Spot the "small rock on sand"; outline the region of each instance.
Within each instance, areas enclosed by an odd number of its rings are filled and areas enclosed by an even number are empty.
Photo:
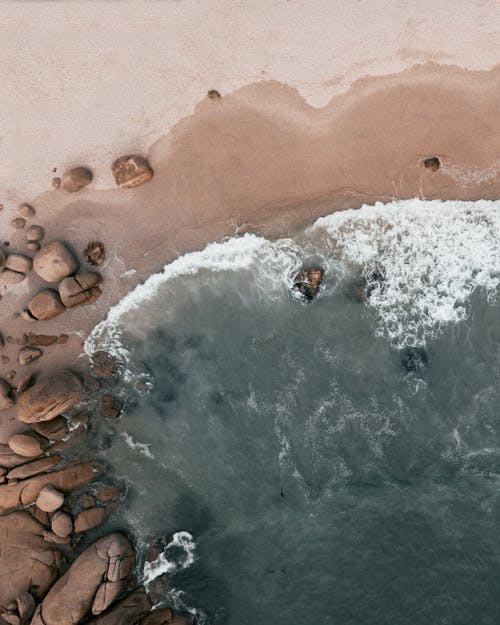
[[[49,483],[41,489],[36,501],[36,505],[43,511],[48,512],[53,512],[61,508],[64,503],[64,495]]]
[[[94,266],[98,266],[102,265],[105,259],[105,254],[104,245],[100,242],[91,241],[87,245],[83,253],[85,260],[90,264]]]
[[[30,272],[32,267],[32,260],[24,255],[14,253],[7,256],[5,263],[5,267],[13,271],[26,274]]]
[[[153,176],[153,171],[148,162],[144,157],[137,155],[129,155],[118,158],[112,165],[112,171],[116,184],[124,188],[134,188],[150,180]]]
[[[58,189],[60,187],[61,183],[61,178],[59,177],[53,177],[52,180],[52,186],[54,189]]]
[[[43,353],[39,348],[30,346],[25,347],[21,348],[18,354],[18,360],[21,365],[27,365],[41,357]]]
[[[423,163],[425,168],[429,169],[434,172],[435,172],[439,169],[441,165],[440,161],[438,157],[432,157],[424,159]]]
[[[93,178],[92,172],[87,167],[76,167],[69,170],[65,171],[62,177],[62,187],[65,191],[73,193],[80,190],[89,184]]]
[[[76,271],[78,267],[78,263],[72,254],[63,243],[58,240],[47,245],[43,246],[33,259],[33,267],[36,273],[43,279],[48,282],[59,282]]]
[[[26,218],[30,218],[34,216],[35,216],[36,212],[35,208],[27,203],[24,203],[20,205],[18,210],[21,215]]]
[[[6,268],[4,268],[0,274],[0,278],[5,286],[15,285],[23,281],[27,276],[23,273],[19,272]]]
[[[42,227],[37,225],[33,225],[28,228],[25,234],[27,241],[37,242],[41,241],[45,237],[45,232]]]
[[[16,229],[22,229],[25,227],[26,223],[26,219],[21,217],[20,218],[16,218],[11,221],[11,226]]]
[[[214,89],[210,89],[207,94],[209,98],[213,100],[220,99],[221,97],[221,96],[220,92]]]
[[[80,512],[75,519],[74,528],[74,532],[80,533],[99,526],[105,521],[107,516],[105,506],[101,507],[97,507],[89,508]]]
[[[46,320],[51,319],[63,313],[66,309],[64,305],[63,305],[57,292],[51,289],[45,289],[32,298],[28,304],[28,310],[35,319],[42,320]]]

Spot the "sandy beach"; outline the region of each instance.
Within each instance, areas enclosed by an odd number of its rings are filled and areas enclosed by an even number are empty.
[[[4,252],[34,256],[26,247],[25,230],[10,227],[22,201],[36,208],[26,227],[37,223],[45,229],[43,244],[63,240],[86,272],[92,269],[81,260],[88,241],[101,241],[106,249],[101,297],[92,305],[76,307],[48,321],[25,321],[19,316],[35,293],[48,285],[33,270],[23,282],[2,289],[0,330],[4,338],[32,333],[69,336],[68,343],[45,348],[42,358],[26,366],[17,364],[18,343],[6,342],[0,376],[15,385],[28,373],[67,368],[85,375],[89,366],[81,347],[92,329],[127,292],[181,254],[204,248],[206,243],[249,232],[274,238],[292,235],[319,217],[338,210],[397,199],[498,199],[500,195],[500,117],[497,110],[500,84],[499,4],[491,1],[459,2],[365,3],[323,1],[310,12],[293,2],[276,3],[271,9],[263,2],[186,3],[168,2],[119,3],[5,2],[1,18],[2,79],[7,88],[1,97],[0,225]],[[153,179],[133,189],[117,188],[111,170],[112,161],[126,154],[144,155],[154,172]],[[51,186],[51,180],[73,166],[87,166],[93,173],[92,183],[74,194]],[[7,444],[14,433],[26,430],[14,407],[0,412],[0,443]],[[425,159],[436,158],[440,168],[425,167]],[[215,88],[217,98],[206,95]]]

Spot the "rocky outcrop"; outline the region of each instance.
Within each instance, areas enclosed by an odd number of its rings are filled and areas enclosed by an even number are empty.
[[[60,552],[43,538],[44,527],[27,512],[21,511],[0,517],[0,608],[4,610],[16,605],[17,599],[21,596],[21,603],[26,603],[28,599],[21,594],[30,592],[39,602],[58,577],[62,566],[62,558]]]
[[[92,182],[93,177],[92,173],[88,168],[80,166],[81,167],[76,167],[66,171],[63,174],[61,183],[64,190],[72,193],[80,190]]]
[[[293,279],[293,288],[300,293],[301,296],[304,301],[309,302],[316,298],[319,292],[319,290],[323,281],[324,273],[324,269],[318,268],[320,269],[304,270],[297,273]]]
[[[22,506],[26,506],[35,503],[42,489],[49,484],[63,493],[69,493],[73,490],[98,478],[103,472],[103,468],[97,464],[75,463],[67,466],[60,470],[44,474],[40,474],[19,482],[0,485],[0,513],[10,512]]]
[[[64,306],[69,307],[94,303],[100,296],[102,292],[98,285],[103,281],[99,273],[91,272],[86,273],[82,273],[63,279],[59,286],[59,295]]]
[[[147,615],[150,611],[151,607],[151,603],[144,588],[139,588],[129,594],[98,617],[90,619],[86,625],[135,625],[141,622],[141,618]]]
[[[41,435],[50,440],[61,440],[68,436],[69,432],[68,422],[64,417],[59,416],[47,421],[41,421],[37,423],[32,423],[32,428]]]
[[[96,616],[103,612],[125,591],[128,577],[133,569],[135,561],[134,551],[127,538],[121,533],[115,532],[102,538],[89,547],[78,556],[69,569],[52,587],[41,604],[37,607],[31,625],[77,625],[89,614]]]
[[[31,317],[37,320],[49,320],[65,312],[66,308],[61,301],[58,293],[51,289],[45,289],[32,298],[28,304],[28,309],[27,311]]]
[[[128,155],[119,158],[112,164],[112,171],[116,184],[124,188],[131,188],[136,187],[150,180],[153,176],[153,171],[148,162],[144,157],[136,155]]]
[[[72,254],[63,243],[58,240],[47,245],[43,246],[33,259],[33,267],[36,273],[43,279],[48,282],[59,282],[76,271],[78,267],[78,263]]]
[[[17,406],[17,417],[21,422],[30,423],[50,420],[69,410],[81,400],[83,391],[83,385],[79,378],[73,373],[66,370],[62,370],[43,378],[33,386],[25,391],[19,398]]]

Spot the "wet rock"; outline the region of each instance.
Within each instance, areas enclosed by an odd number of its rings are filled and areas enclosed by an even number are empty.
[[[111,418],[117,418],[121,413],[122,408],[122,404],[121,400],[114,396],[110,394],[105,394],[101,399],[101,412],[104,417]]]
[[[30,431],[14,435],[9,441],[8,444],[13,452],[18,455],[30,458],[42,455],[48,447],[48,441],[44,438],[35,432]]]
[[[107,484],[108,483],[103,483],[98,485],[96,493],[96,500],[100,503],[105,503],[121,498],[123,495],[124,491],[123,487],[119,484],[115,483]]]
[[[29,364],[33,362],[42,356],[43,352],[39,348],[28,346],[21,348],[18,354],[18,361],[21,365],[25,365]]]
[[[74,526],[75,532],[80,533],[99,526],[107,519],[106,507],[102,506],[103,507],[94,507],[83,510],[76,516]]]
[[[68,537],[73,531],[73,522],[71,516],[68,514],[59,510],[53,514],[51,521],[51,528],[53,533],[62,538]]]
[[[116,184],[124,188],[131,188],[136,187],[150,180],[153,176],[153,171],[148,162],[144,157],[136,155],[128,155],[119,158],[112,164],[112,171]]]
[[[45,233],[44,229],[40,226],[36,225],[31,225],[27,230],[25,234],[27,240],[31,242],[37,242],[41,241],[44,237]]]
[[[11,226],[16,229],[20,229],[19,230],[24,228],[26,224],[26,219],[21,217],[17,218],[16,218],[11,221]]]
[[[152,606],[147,594],[144,588],[139,588],[130,593],[113,606],[97,617],[87,621],[87,625],[137,625],[143,622],[139,619],[148,614]]]
[[[96,377],[106,379],[116,376],[119,372],[120,367],[116,357],[103,350],[98,350],[92,354],[90,369],[92,374]]]
[[[11,469],[7,474],[7,479],[14,479],[23,480],[38,474],[47,472],[57,466],[62,460],[62,456],[58,455],[54,455],[41,458]]]
[[[67,307],[72,307],[80,305],[84,305],[94,303],[102,293],[101,289],[97,286],[102,282],[102,278],[98,273],[92,272],[88,272],[65,278],[59,285],[59,293],[62,303]]]
[[[36,273],[43,279],[48,282],[59,282],[76,271],[78,267],[78,263],[72,254],[63,243],[58,240],[47,245],[43,246],[33,259],[33,267]]]
[[[27,218],[31,218],[36,215],[36,211],[34,207],[26,203],[24,203],[19,206],[18,211],[23,217]]]
[[[27,336],[27,340],[29,345],[36,346],[50,346],[56,344],[58,340],[58,336],[56,335],[37,334],[29,332]]]
[[[20,254],[9,254],[6,259],[5,263],[5,267],[13,271],[26,274],[30,272],[32,268],[32,260],[29,258]]]
[[[88,244],[83,253],[85,260],[90,264],[94,266],[98,266],[102,265],[105,259],[105,252],[104,245],[100,242],[96,242],[92,241],[88,243]]]
[[[323,281],[324,273],[324,269],[318,268],[320,269],[306,270],[298,272],[293,279],[293,288],[300,293],[303,300],[309,302],[313,300],[317,297],[320,288]]]
[[[69,410],[81,400],[83,389],[82,383],[78,377],[70,371],[62,370],[43,378],[23,394],[19,399],[17,407],[17,419],[23,422],[30,423],[50,420]]]
[[[31,299],[28,305],[28,312],[37,320],[48,320],[58,316],[66,311],[66,307],[63,305],[57,292],[51,289],[44,289]]]
[[[76,167],[64,172],[61,183],[64,190],[72,193],[80,190],[92,182],[93,176],[91,171],[85,167]]]
[[[5,410],[11,408],[15,402],[12,393],[12,389],[9,383],[2,379],[0,379],[0,410]]]
[[[73,625],[79,623],[89,614],[96,616],[105,611],[125,590],[128,577],[133,569],[135,561],[134,551],[126,537],[117,531],[102,538],[86,549],[79,555],[68,570],[52,587],[36,610],[31,625]],[[119,620],[120,625],[124,622]]]
[[[428,355],[425,348],[417,347],[409,347],[401,351],[400,358],[400,362],[404,369],[409,373],[416,372],[425,368],[428,364]]]
[[[2,281],[5,286],[9,286],[17,284],[23,281],[27,276],[23,273],[17,272],[8,268],[4,268],[1,273],[0,277]]]
[[[424,167],[431,170],[431,171],[435,172],[439,169],[441,165],[440,160],[438,157],[431,157],[423,160]]]
[[[48,543],[43,537],[44,527],[27,512],[21,511],[0,517],[0,588],[0,608],[5,609],[11,606],[18,606],[20,618],[29,618],[30,608],[34,604],[25,596],[29,593],[39,602],[58,577],[63,564],[62,557],[58,549]]]
[[[54,189],[58,189],[60,187],[61,183],[61,178],[59,177],[53,177],[51,182],[52,186]]]
[[[30,424],[32,428],[41,435],[50,440],[61,440],[69,435],[68,421],[62,416],[58,416],[48,421],[42,421]]]

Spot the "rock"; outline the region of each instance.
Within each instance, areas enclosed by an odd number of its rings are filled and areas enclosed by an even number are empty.
[[[40,226],[36,225],[31,225],[27,230],[25,234],[27,240],[31,242],[37,242],[41,241],[44,237],[45,233],[44,229]]]
[[[11,226],[16,229],[22,229],[25,227],[26,223],[26,219],[21,217],[20,218],[16,218],[11,221]]]
[[[132,188],[140,185],[150,180],[153,176],[153,171],[148,162],[145,158],[137,155],[128,155],[119,158],[112,164],[112,171],[116,184],[124,188]]]
[[[18,598],[23,606],[23,612],[18,608],[22,619],[29,611],[30,600],[24,595],[30,593],[39,602],[58,577],[62,566],[62,557],[59,551],[44,540],[43,533],[44,527],[27,512],[21,511],[0,517],[0,587],[0,608],[5,609],[13,605],[19,605]]]
[[[30,621],[35,609],[36,605],[35,601],[31,593],[25,591],[21,591],[17,597],[17,608],[20,619],[21,625],[26,625]]]
[[[52,186],[54,189],[58,189],[60,187],[61,183],[61,178],[59,177],[53,177],[51,182]]]
[[[20,456],[14,453],[7,444],[0,444],[0,466],[7,468],[12,468],[17,466],[22,465],[28,461],[27,457]]]
[[[428,366],[428,354],[426,349],[422,347],[407,347],[400,351],[400,362],[404,369],[409,373],[414,373]]]
[[[66,307],[70,307],[94,303],[102,293],[101,289],[97,285],[102,282],[102,278],[98,273],[92,272],[88,272],[65,278],[59,285],[59,294],[62,302]]]
[[[27,277],[24,273],[17,272],[7,268],[4,268],[1,273],[0,276],[3,283],[6,286],[17,284],[23,281]]]
[[[41,245],[37,242],[31,241],[33,242],[28,242],[26,245],[27,249],[33,252],[36,252],[40,250]]]
[[[18,211],[22,216],[26,218],[30,218],[34,216],[36,212],[35,208],[30,205],[26,203],[24,203],[19,206]]]
[[[119,364],[115,356],[112,355],[105,351],[99,350],[92,354],[91,359],[91,372],[94,376],[105,379],[113,377],[119,373]]]
[[[32,428],[41,435],[50,440],[61,440],[67,437],[69,434],[68,421],[62,416],[58,416],[48,421],[43,421],[31,424]]]
[[[143,622],[139,619],[148,614],[152,606],[147,594],[144,588],[139,588],[130,593],[113,606],[97,617],[93,618],[86,622],[86,625],[137,625]]]
[[[21,318],[25,321],[30,322],[38,321],[37,320],[28,309],[24,309],[21,314]]]
[[[151,613],[142,618],[139,625],[172,625],[174,622],[176,625],[193,624],[193,619],[191,615],[182,615],[180,614],[174,615],[172,609],[168,608],[161,608],[151,612]]]
[[[63,243],[58,240],[47,245],[43,246],[33,259],[33,267],[36,273],[43,279],[48,282],[59,282],[76,271],[78,267],[78,263],[72,254]]]
[[[323,280],[324,274],[324,270],[320,268],[319,269],[305,270],[298,272],[293,279],[293,288],[299,292],[303,300],[309,302],[316,298]]]
[[[51,289],[46,289],[39,292],[36,296],[32,298],[28,304],[28,311],[36,320],[46,320],[51,319],[63,313],[66,309],[64,305],[63,305],[57,292]]]
[[[26,506],[35,503],[40,492],[43,487],[49,484],[64,493],[68,493],[77,488],[100,477],[104,469],[99,464],[81,463],[76,463],[68,465],[62,469],[45,474],[40,474],[30,478],[21,481],[15,484],[8,484],[0,485],[0,513],[9,512],[21,506]]]
[[[209,90],[207,94],[209,98],[213,100],[220,99],[221,97],[221,96],[220,92],[214,89],[210,90]]]
[[[45,451],[48,445],[48,441],[35,432],[28,431],[23,433],[14,435],[9,441],[8,444],[11,449],[15,454],[31,458],[42,455]]]
[[[54,455],[41,458],[14,468],[7,473],[7,479],[14,479],[23,480],[38,474],[47,472],[57,466],[62,460],[62,456],[58,455]]]
[[[29,345],[36,346],[50,346],[56,344],[58,341],[58,336],[56,335],[36,334],[32,333],[28,333],[27,337],[27,341]]]
[[[424,163],[425,168],[429,169],[434,172],[435,172],[439,169],[441,165],[440,160],[438,157],[431,157],[423,160],[423,165]]]
[[[26,274],[30,272],[32,268],[32,260],[29,258],[20,254],[9,254],[6,259],[5,263],[5,267],[13,271]]]
[[[121,498],[123,495],[124,491],[123,487],[119,484],[115,483],[107,484],[109,483],[103,483],[98,485],[96,493],[96,500],[100,503],[104,503],[112,501]]]
[[[104,507],[95,507],[82,510],[75,519],[74,528],[75,532],[80,533],[101,525],[107,518],[106,508]]]
[[[91,241],[87,245],[83,253],[85,260],[90,264],[94,266],[98,266],[102,265],[105,259],[105,252],[103,243]]]
[[[62,187],[65,191],[73,193],[80,190],[92,182],[93,176],[91,171],[85,167],[76,167],[69,170],[65,171],[62,177]]]
[[[3,267],[5,263],[6,257],[4,250],[0,246],[0,267]]]
[[[42,356],[43,352],[39,349],[35,347],[27,346],[21,349],[18,354],[18,360],[21,365],[26,365],[36,360]]]
[[[96,616],[105,611],[125,590],[128,577],[133,569],[135,561],[134,551],[126,537],[118,532],[114,532],[100,539],[81,553],[66,572],[52,587],[36,610],[31,625],[74,625],[79,623],[89,614]],[[122,625],[123,621],[117,621]]]
[[[46,512],[53,512],[61,508],[64,503],[64,495],[53,486],[50,484],[46,484],[40,491],[36,501],[37,507]]]
[[[39,509],[36,505],[32,507],[31,506],[30,511],[33,517],[40,523],[46,527],[50,527],[50,517],[48,513]]]
[[[4,380],[0,378],[0,410],[5,410],[13,406],[15,402],[12,396],[12,389],[10,385]]]
[[[17,419],[26,423],[48,421],[70,409],[80,401],[82,397],[83,387],[82,383],[78,377],[70,371],[62,370],[43,378],[21,396],[18,401],[17,410]]]
[[[20,625],[20,619],[17,613],[11,611],[9,612],[4,612],[0,614],[0,616],[2,620],[2,625],[6,623],[9,625]]]
[[[19,396],[24,392],[31,386],[32,386],[33,380],[33,373],[29,373],[23,377],[19,382],[16,387],[16,392],[17,396]]]
[[[117,418],[121,414],[122,406],[122,402],[115,396],[109,394],[105,394],[101,399],[101,412],[104,417],[111,418]]]
[[[70,516],[66,513],[59,510],[53,514],[51,521],[51,528],[54,533],[55,534],[60,537],[65,538],[70,535],[73,531],[73,522]]]
[[[43,530],[43,536],[46,541],[50,543],[61,545],[68,545],[72,542],[70,537],[60,537],[56,534],[48,530]]]

